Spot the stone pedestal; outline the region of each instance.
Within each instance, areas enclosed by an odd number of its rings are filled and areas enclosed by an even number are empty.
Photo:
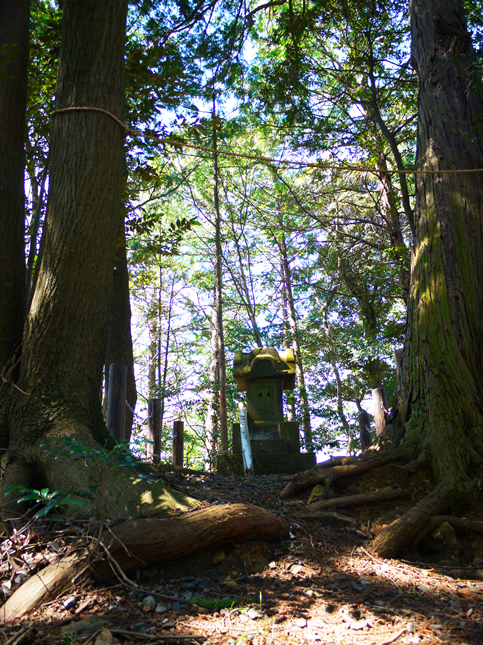
[[[316,465],[315,453],[301,453],[295,454],[267,452],[253,454],[254,474],[293,474],[309,470]],[[216,468],[219,475],[230,475],[243,476],[244,472],[242,454],[224,454],[217,456]]]

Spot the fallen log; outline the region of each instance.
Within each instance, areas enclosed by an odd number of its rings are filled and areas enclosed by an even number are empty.
[[[408,450],[396,449],[388,450],[366,458],[344,458],[343,463],[338,462],[333,466],[334,460],[329,460],[323,464],[318,465],[310,470],[295,474],[290,481],[281,492],[280,497],[285,498],[294,495],[300,491],[324,482],[329,479],[335,480],[337,479],[353,477],[392,462],[407,460],[411,454]]]
[[[307,506],[307,512],[311,514],[324,508],[333,507],[344,508],[361,505],[371,504],[389,500],[408,496],[412,494],[412,489],[391,489],[367,493],[347,496],[317,501]]]
[[[289,523],[283,518],[250,504],[225,504],[198,510],[170,519],[147,518],[128,520],[111,530],[105,530],[101,538],[103,550],[93,555],[91,549],[84,548],[49,565],[25,582],[7,601],[0,609],[0,621],[7,622],[23,616],[48,600],[52,600],[66,589],[90,574],[89,556],[94,563],[96,574],[106,575],[112,572],[108,560],[112,558],[124,573],[179,558],[227,541],[238,543],[253,540],[276,542],[289,537]]]

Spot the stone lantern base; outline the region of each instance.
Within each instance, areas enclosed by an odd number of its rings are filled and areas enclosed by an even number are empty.
[[[267,424],[259,425],[251,437],[251,443],[254,466],[254,474],[292,474],[310,469],[316,464],[315,453],[300,453],[298,424],[294,422],[280,422],[276,424]],[[223,475],[244,475],[243,459],[241,452],[240,427],[238,423],[233,425],[233,441],[232,454],[221,454],[217,455],[216,469],[217,473]]]

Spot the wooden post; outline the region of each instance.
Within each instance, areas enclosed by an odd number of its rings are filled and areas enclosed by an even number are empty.
[[[172,452],[172,464],[174,465],[183,466],[184,435],[184,425],[183,421],[173,421],[173,432],[172,439],[173,437]]]
[[[379,438],[385,426],[388,415],[388,408],[387,397],[385,388],[374,388],[372,391],[372,395],[374,418],[376,429],[376,434]]]
[[[161,433],[161,399],[148,399],[148,429],[147,438],[150,443],[147,444],[147,454],[153,458],[154,463],[159,463],[160,459]]]
[[[112,363],[109,368],[109,381],[108,392],[107,415],[107,427],[110,434],[114,436],[117,442],[124,440],[124,436],[126,413],[127,381],[127,365],[120,363]]]

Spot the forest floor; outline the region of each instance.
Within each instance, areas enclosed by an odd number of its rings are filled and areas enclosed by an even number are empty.
[[[224,544],[162,567],[137,572],[132,582],[86,580],[25,618],[1,627],[1,645],[39,645],[55,643],[66,645],[117,645],[167,643],[191,643],[219,645],[262,645],[318,642],[329,645],[388,645],[392,643],[483,643],[483,582],[462,577],[482,578],[479,542],[467,543],[462,535],[460,559],[435,563],[379,559],[368,552],[369,539],[396,513],[397,501],[336,512],[352,519],[329,517],[317,522],[303,517],[309,492],[292,499],[280,500],[279,494],[291,477],[283,475],[244,477],[223,477],[215,475],[167,473],[171,486],[204,501],[206,505],[233,502],[254,503],[288,519],[291,527],[290,539],[284,543]],[[23,583],[29,572],[67,553],[79,536],[96,528],[90,523],[42,519],[2,537],[0,587],[5,597]],[[467,576],[460,574],[469,557],[473,559],[465,569]],[[371,488],[377,485],[372,476]]]

